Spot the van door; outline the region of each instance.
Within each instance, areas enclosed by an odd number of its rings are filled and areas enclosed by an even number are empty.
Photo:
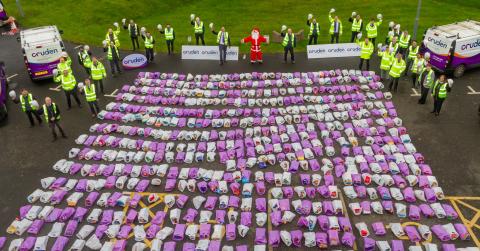
[[[54,43],[38,46],[31,48],[25,48],[26,66],[30,74],[33,79],[46,78],[52,76],[52,72],[56,67],[59,61],[62,51],[62,47],[60,42],[56,42]]]
[[[452,46],[454,39],[445,37],[438,34],[431,30],[428,30],[425,35],[423,42],[423,52],[430,52],[430,64],[439,70],[443,72],[443,71],[447,70],[447,66],[450,60],[450,54]]]
[[[480,65],[480,36],[475,37],[457,40],[455,47],[454,55],[452,59],[452,68],[456,68],[458,66],[463,65],[467,68],[471,68]]]

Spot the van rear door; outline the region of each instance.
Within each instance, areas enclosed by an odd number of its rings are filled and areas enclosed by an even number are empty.
[[[430,64],[440,71],[446,71],[447,67],[450,60],[452,45],[454,41],[455,37],[448,37],[440,31],[432,29],[430,29],[426,32],[423,43],[424,48],[424,52],[429,52],[431,56],[430,57]]]
[[[456,67],[463,64],[466,68],[470,68],[475,67],[480,65],[480,35],[478,36],[462,39],[458,39],[456,42],[454,56],[452,60],[452,68]]]
[[[59,61],[62,51],[62,47],[60,42],[56,42],[52,43],[40,45],[33,47],[24,48],[25,52],[26,62],[27,68],[30,74],[34,79],[41,78],[45,78],[51,76],[53,69],[55,69]]]

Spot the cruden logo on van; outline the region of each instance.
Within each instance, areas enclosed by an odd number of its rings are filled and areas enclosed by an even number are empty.
[[[462,51],[465,50],[473,49],[477,47],[480,47],[480,39],[477,39],[476,41],[462,45],[461,48]]]
[[[45,50],[36,52],[32,52],[32,57],[44,56],[53,55],[58,53],[58,49],[52,49],[48,48]]]
[[[144,67],[147,65],[147,60],[145,56],[141,54],[131,54],[127,56],[122,60],[122,65],[127,69],[132,69]]]
[[[446,45],[443,41],[435,39],[432,37],[428,37],[428,42],[430,42],[436,45],[437,46],[444,48],[447,48],[447,43]]]

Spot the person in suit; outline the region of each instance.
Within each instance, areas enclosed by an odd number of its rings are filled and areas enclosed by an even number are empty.
[[[45,99],[45,103],[42,107],[42,108],[38,110],[39,113],[43,113],[44,115],[45,120],[48,121],[49,126],[51,129],[52,135],[53,137],[52,142],[56,141],[57,139],[57,134],[55,128],[57,128],[63,138],[67,138],[66,133],[65,135],[64,131],[59,122],[60,120],[60,110],[57,104],[53,102],[52,101],[50,97],[46,97]]]

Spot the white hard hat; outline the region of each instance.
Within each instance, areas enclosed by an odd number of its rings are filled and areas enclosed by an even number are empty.
[[[84,47],[84,50],[88,51],[90,49],[88,45],[84,45],[83,49]]]
[[[146,29],[145,27],[141,27],[140,31],[143,33],[147,30]]]
[[[191,20],[194,20],[195,16],[195,14],[191,14],[190,17]]]
[[[395,29],[400,30],[400,24],[396,24],[395,27]]]
[[[307,19],[309,20],[313,18],[313,14],[309,13],[311,14],[308,14]]]
[[[360,32],[357,34],[357,38],[360,39],[361,39],[362,35],[362,32]]]
[[[389,38],[390,37],[394,35],[394,32],[393,31],[389,31],[388,34]]]
[[[102,43],[104,47],[106,47],[108,42],[105,40],[103,40]]]
[[[68,57],[68,56],[67,52],[63,51],[61,54],[61,57]]]
[[[213,23],[210,23],[209,26],[212,30],[214,25]]]
[[[58,70],[57,69],[53,69],[52,73],[54,74],[52,75],[56,75],[54,76],[58,75]]]
[[[78,88],[81,89],[85,88],[84,87],[84,83],[83,82],[79,82],[78,84]]]
[[[430,58],[430,53],[428,52],[426,52],[424,56],[427,60],[428,59]]]
[[[119,26],[118,22],[115,22],[112,24],[116,27],[118,27]]]
[[[157,27],[158,30],[162,30],[162,25],[160,24],[158,24]]]
[[[15,99],[16,97],[16,92],[13,90],[12,89],[9,93],[9,96],[11,99]]]
[[[378,15],[377,13],[377,19],[381,20],[383,17],[383,15],[379,13]]]
[[[389,22],[389,27],[391,28],[396,24],[392,21]]]
[[[127,23],[126,22],[126,18],[123,18],[122,21],[123,24]]]
[[[32,108],[37,109],[39,108],[39,105],[37,101],[36,100],[32,100],[31,104]]]
[[[331,8],[330,13],[334,13],[335,11],[335,9],[333,8]]]
[[[352,11],[352,17],[357,15],[358,14],[354,11],[353,13]]]
[[[282,25],[281,30],[282,31],[286,30],[287,28],[287,26],[286,25]]]
[[[382,43],[380,43],[376,46],[380,49],[382,47]]]
[[[447,82],[450,86],[453,85],[454,82],[453,79],[448,79]]]

